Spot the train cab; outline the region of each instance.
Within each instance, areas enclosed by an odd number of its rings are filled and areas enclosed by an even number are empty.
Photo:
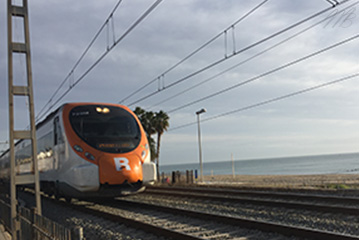
[[[52,113],[42,122],[37,125],[38,164],[40,173],[41,189],[50,195],[69,197],[111,197],[125,195],[139,192],[143,190],[145,185],[156,181],[156,171],[155,164],[150,161],[150,150],[145,131],[137,117],[130,109],[123,105],[98,103],[67,103]],[[31,168],[26,153],[30,145],[25,141],[17,143],[15,148],[17,165],[19,170],[18,174],[27,173]],[[4,154],[0,160],[4,166],[10,166],[3,161],[8,161],[8,154]]]

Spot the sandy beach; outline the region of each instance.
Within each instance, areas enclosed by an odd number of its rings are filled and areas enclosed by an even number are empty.
[[[234,177],[231,175],[224,175],[204,176],[204,183],[209,184],[230,185],[235,186],[258,187],[272,187],[295,188],[328,188],[347,189],[345,188],[359,189],[359,174],[321,174],[319,175],[238,175]]]
[[[236,187],[255,188],[272,188],[307,189],[354,189],[359,191],[359,174],[318,174],[314,175],[234,175],[205,175],[202,183],[199,179],[194,179],[194,184],[209,185],[215,185]],[[191,183],[187,178],[186,173],[180,173],[180,176],[176,175],[175,184],[180,185]],[[172,176],[162,176],[162,179],[166,179],[162,183],[168,184],[172,185]]]

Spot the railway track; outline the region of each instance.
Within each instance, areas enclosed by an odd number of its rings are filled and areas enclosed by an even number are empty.
[[[344,190],[340,191],[322,191],[313,189],[311,190],[300,190],[302,189],[295,190],[287,189],[265,188],[244,189],[236,188],[207,187],[205,186],[188,187],[164,186],[149,186],[145,189],[148,191],[153,190],[166,190],[174,192],[184,192],[211,193],[216,194],[238,196],[258,197],[269,198],[281,198],[287,200],[297,199],[299,198],[305,200],[312,201],[318,199],[325,199],[334,203],[342,199],[348,199],[348,203],[353,202],[357,202],[359,198],[359,190],[355,193],[351,191],[352,195],[347,195]]]
[[[140,229],[149,233],[165,239],[251,239],[320,239],[339,240],[354,239],[359,240],[359,237],[344,234],[322,231],[308,228],[292,226],[268,221],[248,219],[232,216],[226,216],[222,214],[213,214],[176,207],[161,206],[157,204],[151,204],[138,201],[130,198],[98,202],[75,201],[71,204],[61,201],[56,201],[53,199],[46,199],[52,202],[73,209],[73,211],[80,211],[91,216],[95,216],[118,225],[119,223],[136,229]],[[147,238],[138,238],[142,240]]]
[[[359,198],[355,197],[348,197],[324,195],[303,194],[293,193],[266,192],[254,191],[232,190],[212,189],[190,188],[155,187],[145,189],[147,194],[168,196],[216,201],[225,202],[251,204],[272,207],[281,207],[314,211],[318,211],[328,213],[335,213],[355,215],[359,215]]]
[[[173,192],[191,192],[226,195],[237,196],[244,196],[262,198],[281,198],[285,200],[294,200],[298,199],[310,201],[317,200],[324,200],[328,202],[336,203],[344,199],[346,203],[357,203],[359,198],[359,191],[351,192],[352,195],[347,195],[345,191],[330,191],[306,190],[298,190],[267,188],[246,189],[232,188],[208,187],[196,186],[198,187],[179,187],[167,186],[163,187],[157,186],[150,186],[146,188],[147,191],[154,190],[167,190]],[[338,196],[340,192],[342,195]]]
[[[205,213],[197,211],[168,207],[145,203],[122,200],[117,200],[115,205],[128,209],[130,207],[143,210],[145,209],[159,213],[166,213],[173,214],[173,217],[186,216],[193,218],[204,220],[204,223],[208,224],[208,221],[212,221],[216,230],[212,230],[214,235],[201,236],[196,239],[235,239],[238,237],[232,238],[231,237],[227,230],[235,231],[237,227],[248,229],[253,229],[265,232],[274,233],[286,236],[293,240],[296,237],[310,239],[339,239],[343,240],[348,239],[359,239],[359,237],[316,230],[307,228],[292,226],[265,221],[253,220],[230,216]],[[199,235],[195,231],[192,235]],[[226,230],[222,232],[221,227]],[[267,236],[263,239],[268,239]]]

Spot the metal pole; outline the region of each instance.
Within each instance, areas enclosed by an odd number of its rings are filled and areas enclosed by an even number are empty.
[[[8,23],[8,79],[9,85],[8,83],[9,93],[9,137],[10,171],[10,184],[11,206],[11,225],[12,239],[17,240],[17,209],[16,211],[17,203],[16,191],[15,174],[15,170],[16,164],[15,166],[14,139],[14,131],[13,133],[14,125],[14,103],[12,95],[13,87],[13,68],[12,45],[12,17],[11,13],[12,1],[8,0],[8,5],[7,3],[8,11],[7,17]]]
[[[11,209],[11,219],[12,239],[22,238],[18,234],[20,227],[17,214],[17,206],[16,185],[27,184],[34,184],[35,188],[36,204],[37,214],[41,216],[41,205],[40,190],[39,175],[37,161],[37,153],[36,130],[34,116],[34,108],[31,59],[28,14],[28,5],[27,0],[22,0],[22,5],[12,5],[13,0],[8,0],[7,2],[8,38],[8,70],[9,104],[9,139],[10,169]],[[26,139],[31,140],[33,168],[31,173],[23,174],[17,174],[16,169],[17,165],[15,155],[15,139],[24,140]],[[30,130],[15,130],[14,117],[14,97],[17,96],[28,97],[29,103]],[[26,65],[27,85],[14,85],[13,74],[14,70],[13,57],[13,53],[25,54],[26,58]],[[12,26],[13,16],[22,19],[24,24],[24,42],[13,42]]]
[[[202,154],[201,138],[200,123],[200,114],[206,112],[206,109],[201,109],[201,110],[196,112],[197,116],[198,130],[198,137],[199,151],[199,155],[200,171],[200,182],[203,182],[203,171]]]
[[[203,182],[203,171],[202,154],[201,138],[200,125],[200,116],[201,115],[197,114],[198,131],[198,137],[199,151],[199,155],[200,171],[200,182]]]
[[[35,115],[33,91],[32,70],[31,60],[30,41],[29,25],[28,14],[28,0],[23,0],[23,5],[26,14],[24,18],[25,41],[26,47],[28,50],[26,54],[27,72],[27,76],[29,91],[29,103],[30,123],[31,135],[32,147],[33,167],[32,171],[34,175],[35,196],[36,202],[36,210],[38,215],[42,215],[41,199],[40,190],[40,183],[38,167],[37,152],[36,130],[35,121]]]

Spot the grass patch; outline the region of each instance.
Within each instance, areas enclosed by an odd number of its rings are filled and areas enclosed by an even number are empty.
[[[340,190],[351,189],[352,187],[348,185],[344,184],[330,184],[326,185],[326,188],[329,189],[335,189]]]

